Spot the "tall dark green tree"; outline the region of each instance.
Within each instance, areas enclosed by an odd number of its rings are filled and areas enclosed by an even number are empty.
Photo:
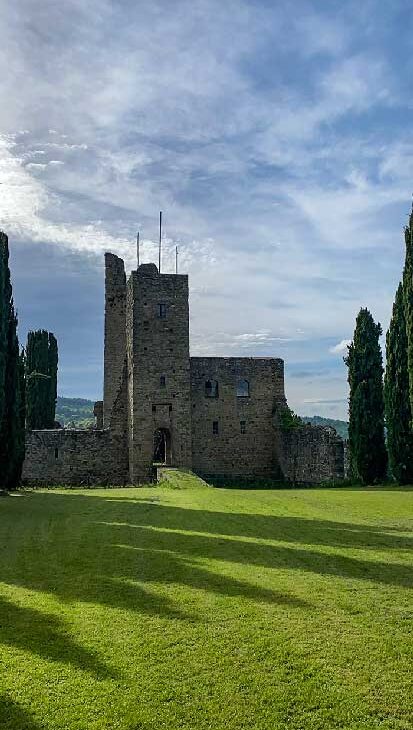
[[[23,405],[21,359],[17,334],[17,318],[14,307],[9,265],[8,237],[0,231],[0,350],[1,354],[0,369],[0,470],[1,486],[10,489],[14,488],[19,485],[24,455],[24,422]]]
[[[407,361],[409,381],[409,395],[411,411],[413,415],[413,209],[409,218],[409,222],[405,229],[405,244],[406,248],[405,257],[405,263],[403,273],[403,289],[404,309],[406,326],[407,342]]]
[[[390,324],[386,339],[386,368],[384,386],[386,422],[387,432],[387,444],[391,471],[394,478],[400,484],[413,483],[413,437],[411,425],[411,410],[409,394],[409,382],[407,344],[407,337],[404,302],[403,286],[400,282],[396,295]]]
[[[12,294],[10,278],[8,240],[6,234],[0,231],[0,424],[2,423],[5,407],[5,403],[6,393],[5,389],[6,373],[7,351],[7,337],[11,298]]]
[[[51,428],[50,421],[50,377],[41,373],[33,372],[26,376],[26,418],[27,426],[30,430]]]
[[[384,479],[386,474],[387,460],[384,431],[383,366],[379,338],[382,333],[381,324],[375,323],[370,312],[362,308],[357,317],[353,340],[349,348],[345,362],[348,367],[348,380],[350,388],[349,411],[349,433],[350,467],[352,477],[363,484],[376,483]]]
[[[28,333],[26,352],[27,391],[26,395],[27,405],[27,426],[31,429],[53,428],[55,420],[55,414],[57,394],[57,380],[58,354],[57,341],[53,334],[43,330]]]

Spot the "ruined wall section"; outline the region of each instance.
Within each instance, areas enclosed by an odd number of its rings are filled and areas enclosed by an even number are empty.
[[[122,486],[128,484],[128,464],[124,438],[118,436],[107,430],[60,430],[47,430],[31,431],[26,434],[26,455],[23,467],[23,483],[32,486],[61,486],[115,485]]]
[[[105,321],[104,344],[104,396],[103,421],[105,429],[111,427],[111,421],[113,408],[122,388],[122,381],[125,372],[124,368],[126,363],[126,278],[123,260],[111,253],[105,253]]]
[[[287,429],[279,429],[277,441],[279,448],[279,459],[285,479],[293,484],[317,484],[328,482],[338,482],[344,478],[344,441],[332,428],[305,424]]]
[[[285,407],[284,378],[284,364],[281,359],[269,358],[240,358],[192,357],[191,361],[192,449],[193,470],[206,477],[231,476],[280,478],[280,472],[276,443],[276,429],[274,425],[274,412]],[[241,380],[248,381],[249,396],[237,396],[237,385]],[[206,393],[206,381],[218,383],[218,395],[210,398]]]
[[[155,264],[144,264],[131,274],[128,284],[127,323],[127,352],[130,470],[130,476],[133,483],[145,482],[152,471],[154,448],[154,433],[159,428],[166,429],[170,435],[168,462],[179,467],[191,467],[191,432],[189,334],[188,278],[184,275],[159,274]]]

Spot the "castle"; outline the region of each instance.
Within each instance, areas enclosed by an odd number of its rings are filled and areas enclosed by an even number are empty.
[[[26,484],[115,485],[141,484],[154,477],[154,464],[159,463],[192,470],[207,479],[228,479],[263,478],[282,481],[314,483],[341,479],[344,474],[342,440],[330,429],[289,423],[284,387],[284,362],[278,358],[190,357],[188,276],[180,274],[160,274],[155,264],[143,264],[126,279],[124,262],[114,254],[106,253],[105,261],[104,399],[95,404],[96,428],[92,430],[59,429],[27,432],[23,478]]]

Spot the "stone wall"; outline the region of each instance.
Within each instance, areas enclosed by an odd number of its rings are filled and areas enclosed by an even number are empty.
[[[302,424],[304,425],[279,431],[277,442],[279,446],[279,456],[284,478],[293,484],[314,484],[339,481],[344,478],[344,442],[333,429],[327,427]]]
[[[274,413],[285,406],[284,383],[284,365],[282,359],[264,358],[196,358],[191,358],[192,452],[193,470],[197,473],[207,476],[279,477],[279,466],[276,445],[276,429],[274,425]],[[241,381],[248,381],[248,395],[237,396],[237,387]],[[207,396],[205,388],[208,381],[217,385],[218,391],[214,397]]]
[[[23,482],[30,486],[43,486],[72,485],[76,486],[91,485],[124,485],[128,483],[127,449],[124,438],[116,435],[107,430],[57,430],[29,431],[26,435],[26,456],[23,467]]]

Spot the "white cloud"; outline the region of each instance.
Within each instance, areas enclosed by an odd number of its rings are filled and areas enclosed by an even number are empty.
[[[26,166],[27,169],[36,170],[42,170],[46,168],[48,164],[44,163],[28,163]]]
[[[347,352],[348,347],[351,343],[351,340],[345,339],[343,339],[338,343],[334,346],[332,346],[329,350],[330,353],[335,354],[346,354]]]

